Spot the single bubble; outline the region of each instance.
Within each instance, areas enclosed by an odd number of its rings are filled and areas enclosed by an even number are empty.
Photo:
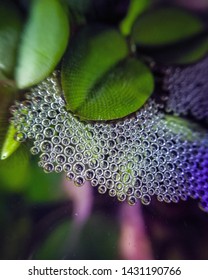
[[[132,196],[134,192],[134,188],[129,186],[128,186],[125,188],[125,192],[127,196]]]
[[[58,133],[63,131],[64,130],[64,126],[61,124],[57,124],[55,127],[55,129]]]
[[[66,162],[63,166],[63,171],[67,173],[71,171],[72,171],[72,167],[71,164],[67,163]]]
[[[110,178],[111,176],[111,172],[108,170],[104,170],[104,177],[106,178]]]
[[[137,200],[134,196],[129,196],[127,199],[127,201],[130,206],[134,206],[136,204]]]
[[[121,176],[121,181],[125,184],[126,184],[130,183],[132,179],[130,174],[128,173],[123,173]]]
[[[73,147],[69,146],[64,149],[64,154],[68,157],[70,157],[74,156],[75,153],[75,149]]]
[[[98,184],[98,180],[95,178],[94,177],[91,181],[91,185],[94,187],[96,187]]]
[[[40,156],[41,161],[45,162],[49,161],[50,156],[49,155],[48,153],[42,153]]]
[[[56,163],[62,165],[66,162],[66,157],[63,155],[58,155],[56,158]]]
[[[63,151],[63,147],[60,145],[55,145],[53,151],[57,154],[61,154]]]
[[[85,168],[83,164],[80,162],[76,162],[78,163],[75,163],[73,167],[73,171],[77,174],[81,174],[83,172]]]
[[[61,143],[65,146],[68,146],[70,144],[70,140],[68,138],[64,137],[61,142],[63,142]]]
[[[42,125],[45,127],[49,127],[51,125],[51,121],[47,118],[44,118],[42,121]]]
[[[47,173],[52,173],[50,172],[54,171],[54,165],[51,163],[45,163],[43,169],[44,167],[44,171]]]
[[[48,117],[53,118],[55,118],[57,114],[56,110],[49,110],[48,113]]]
[[[34,139],[35,137],[35,133],[31,131],[30,130],[27,134],[28,139]]]
[[[55,132],[53,131],[55,130],[49,127],[48,127],[44,129],[44,133],[43,131],[45,137],[47,138],[51,138],[54,134]]]
[[[71,171],[72,172],[68,172],[66,176],[67,179],[71,181],[72,180],[74,180],[75,176],[75,174]]]
[[[101,195],[102,194],[106,193],[107,189],[105,186],[106,185],[101,185],[98,187],[98,191]]]
[[[25,133],[19,132],[17,132],[14,137],[14,139],[18,142],[22,142],[26,140],[26,136]]]
[[[141,200],[142,204],[147,205],[149,205],[151,201],[151,199],[150,195],[147,194],[143,194],[145,195],[142,195]]]
[[[62,172],[63,168],[61,165],[57,165],[56,167],[55,165],[55,172],[58,173]]]
[[[49,141],[43,141],[40,146],[41,151],[44,152],[50,152],[51,151],[53,146],[51,142]]]
[[[34,146],[34,147],[31,148],[30,151],[32,155],[37,155],[40,151],[40,149],[39,148]]]
[[[126,200],[126,195],[121,193],[122,194],[117,194],[117,197],[120,202],[122,202]]]
[[[85,171],[84,175],[86,180],[92,180],[94,178],[95,174],[95,172],[93,170],[89,169]]]
[[[86,182],[85,181],[84,177],[80,176],[76,176],[78,177],[75,177],[74,182],[75,186],[79,187],[84,186],[82,185]]]
[[[53,136],[55,137],[51,137],[53,138],[51,139],[53,144],[55,145],[59,144],[61,140],[60,140],[59,136]]]
[[[98,177],[103,175],[103,170],[101,168],[97,168],[95,171],[95,173]]]
[[[109,189],[108,194],[109,192],[109,196],[114,197],[116,196],[116,193],[115,189]]]
[[[115,188],[117,192],[123,192],[124,186],[121,182],[118,182],[115,184]]]
[[[98,163],[97,159],[92,158],[90,159],[89,160],[89,167],[95,169],[98,167]]]

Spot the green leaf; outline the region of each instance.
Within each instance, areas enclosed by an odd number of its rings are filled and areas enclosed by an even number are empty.
[[[149,12],[144,14],[138,18],[133,27],[131,36],[133,41],[138,45],[147,46],[156,46],[169,45],[180,41],[185,40],[197,34],[198,34],[204,30],[204,26],[200,19],[187,11],[178,8],[172,7],[164,7]]]
[[[65,0],[69,7],[70,11],[71,18],[73,23],[78,25],[82,25],[82,24],[86,23],[86,15],[89,14],[92,9],[93,5],[92,1],[90,0]]]
[[[29,163],[29,155],[24,146],[22,144],[19,149],[16,150],[10,157],[3,161],[0,161],[0,177],[1,187],[11,191],[19,192],[20,191],[25,187],[28,179]]]
[[[44,173],[37,164],[37,160],[35,158],[35,160],[31,162],[31,170],[27,185],[28,186],[24,196],[27,202],[30,203],[43,203],[58,202],[58,201],[66,199],[65,194],[62,189],[60,185],[62,181],[61,178],[61,174],[59,173],[51,173],[49,177],[48,174]]]
[[[120,63],[106,74],[102,78],[86,96],[86,101],[74,112],[85,119],[96,120],[111,120],[121,118],[126,116],[138,110],[143,105],[153,92],[154,86],[154,81],[151,73],[149,69],[142,63],[135,59],[130,58],[125,60]]]
[[[13,81],[7,79],[3,76],[1,72],[0,73],[0,153],[2,156],[2,147],[5,141],[5,139],[9,124],[8,117],[9,119],[9,106],[12,104],[15,97],[16,89],[14,85]]]
[[[81,104],[85,102],[86,96],[87,94],[98,80],[110,69],[117,63],[128,55],[128,50],[127,45],[124,39],[117,30],[101,26],[97,26],[95,27],[87,27],[82,29],[77,35],[69,46],[68,51],[63,59],[62,70],[62,84],[67,102],[68,102],[67,106],[69,110],[75,111],[79,108]]]
[[[117,246],[119,231],[119,226],[116,219],[113,217],[110,219],[101,213],[96,215],[92,215],[90,218],[81,230],[81,232],[74,225],[72,219],[68,218],[60,223],[60,221],[39,245],[37,249],[32,257],[34,259],[40,260],[49,259],[91,259],[114,259],[118,258],[118,251],[116,250]]]
[[[30,15],[24,31],[19,51],[18,61],[18,65],[16,69],[16,79],[18,87],[22,89],[36,84],[48,76],[54,69],[61,58],[66,48],[69,35],[69,28],[68,17],[64,9],[59,0],[35,0],[32,6]]]
[[[148,8],[150,4],[150,0],[131,0],[130,3],[128,11],[126,16],[122,21],[120,24],[120,29],[123,35],[124,34],[126,36],[130,34],[132,27],[133,24],[136,18],[140,15]]]
[[[127,55],[127,48],[125,40],[116,30],[103,28],[100,27],[95,30],[87,28],[82,31],[70,46],[63,63],[62,72],[62,84],[67,104],[67,108],[84,119],[93,120],[109,120],[121,118],[139,109],[149,97],[153,90],[154,84],[152,75],[148,68],[140,62],[134,59],[129,59],[123,60]]]
[[[83,15],[87,13],[87,11],[88,13],[91,7],[92,9],[92,1],[90,0],[66,0],[67,4],[68,2],[69,7],[72,11],[73,13],[77,13],[81,15]]]
[[[19,40],[22,27],[22,18],[20,13],[16,7],[9,1],[4,1],[4,3],[0,3],[0,71],[1,71],[8,76],[12,76],[14,68],[16,61],[17,47]]]
[[[137,51],[153,58],[157,62],[164,64],[171,64],[182,65],[194,63],[205,57],[208,52],[208,36],[205,34],[200,34],[200,36],[195,36],[192,38],[188,40],[171,45],[171,46],[155,48],[139,48],[139,46]]]
[[[1,160],[4,160],[10,156],[16,151],[20,144],[20,142],[17,142],[14,138],[16,131],[15,127],[11,124],[10,124],[5,138],[1,152]]]
[[[171,60],[170,58],[169,61],[179,64],[189,64],[198,61],[204,57],[208,54],[208,36],[204,36],[206,37],[199,39],[201,40],[196,40],[190,44],[185,48],[184,47],[182,52],[178,51],[178,55],[174,60],[174,56],[173,55]]]

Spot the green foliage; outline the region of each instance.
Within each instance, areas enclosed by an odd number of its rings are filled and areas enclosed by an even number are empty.
[[[74,112],[85,102],[88,93],[94,85],[104,74],[121,60],[128,55],[128,51],[127,44],[117,30],[101,26],[97,26],[95,27],[87,27],[81,30],[75,37],[73,41],[69,46],[68,50],[64,58],[62,68],[62,84],[67,102],[67,107]]]
[[[15,142],[14,137],[16,133],[16,130],[12,124],[10,124],[5,138],[1,152],[1,157],[0,155],[1,160],[8,158],[10,155],[14,153],[19,146],[20,144],[21,143],[16,141]]]
[[[12,2],[8,1],[4,3],[1,2],[0,5],[0,71],[1,71],[8,76],[12,76],[14,69],[16,61],[17,47],[19,40],[23,22],[22,21],[22,17],[20,13],[16,7]]]
[[[182,51],[182,47],[180,48],[178,48],[177,55],[175,55],[175,59],[174,60],[174,55],[172,55],[172,59],[168,58],[169,63],[173,62],[179,64],[190,64],[195,62],[203,58],[208,52],[208,36],[206,35],[205,35],[200,38],[196,38],[186,44],[186,46]],[[181,48],[181,53],[180,51]]]
[[[67,104],[67,108],[84,119],[93,120],[110,120],[123,117],[135,111],[142,106],[153,91],[153,78],[147,67],[140,62],[133,59],[122,60],[127,56],[128,52],[127,46],[124,39],[116,30],[102,27],[95,28],[86,28],[81,31],[69,47],[68,51],[64,59],[62,69],[62,84]]]
[[[137,17],[143,13],[149,6],[150,4],[150,0],[130,0],[130,3],[128,11],[126,16],[122,21],[120,24],[120,29],[123,35],[124,34],[126,36],[130,34],[132,27],[133,24]]]
[[[148,12],[143,15],[137,19],[132,29],[132,39],[136,44],[144,46],[160,46],[169,45],[189,38],[195,35],[204,30],[204,26],[200,19],[186,11],[178,8],[171,7],[166,8],[162,7],[162,8]]]
[[[79,259],[114,259],[118,258],[117,253],[118,228],[115,224],[115,222],[110,219],[107,219],[103,214],[91,216],[89,220],[84,227],[81,232],[74,227],[73,220],[63,222],[56,227],[42,243],[38,250],[35,253],[33,257],[35,259]]]
[[[5,148],[8,155],[8,146],[9,145],[5,144],[6,138],[6,132],[7,134],[9,124],[8,119],[9,114],[8,110],[10,105],[12,104],[13,100],[15,97],[16,89],[12,81],[11,81],[7,79],[0,73],[0,120],[0,153],[2,158],[2,153],[5,154]],[[2,147],[4,150],[3,152]],[[3,146],[3,144],[4,145],[4,149]],[[10,149],[13,150],[13,149],[14,148]]]
[[[109,120],[121,118],[126,116],[138,110],[145,102],[150,96],[153,91],[154,86],[154,82],[153,77],[151,73],[147,67],[142,63],[135,59],[130,58],[123,61],[117,65],[105,75],[104,75],[102,79],[96,83],[94,87],[91,91],[86,97],[86,101],[75,111],[80,116],[85,119],[96,120]]]
[[[17,192],[22,191],[25,187],[28,181],[29,171],[29,154],[26,148],[27,147],[22,146],[14,152],[10,157],[3,161],[0,161],[0,180],[1,184],[0,185],[8,190],[15,192]]]
[[[30,15],[23,34],[19,50],[18,64],[16,70],[16,79],[18,87],[22,89],[33,85],[39,82],[48,76],[52,72],[64,53],[68,41],[69,33],[69,28],[68,17],[64,9],[59,0],[36,0],[33,4]]]
[[[193,63],[204,57],[208,51],[208,38],[205,26],[200,19],[187,11],[172,7],[164,7],[157,9],[153,9],[139,17],[133,25],[131,37],[132,42],[136,43],[138,52],[140,54],[146,55],[163,64],[188,64]]]
[[[37,165],[37,160],[35,160],[30,163],[31,172],[27,183],[27,188],[25,191],[25,197],[28,202],[33,203],[46,203],[58,201],[65,199],[64,197],[64,193],[60,185],[61,179],[61,174],[53,173],[49,175],[41,171],[43,170]]]

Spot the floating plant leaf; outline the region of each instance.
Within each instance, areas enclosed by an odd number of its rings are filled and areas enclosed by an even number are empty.
[[[10,157],[3,161],[0,161],[0,175],[1,185],[13,191],[19,191],[23,189],[28,179],[29,158],[29,155],[24,146],[22,146],[16,150]]]
[[[6,137],[4,141],[3,146],[1,152],[1,160],[3,160],[7,158],[16,151],[17,147],[18,148],[20,144],[21,143],[14,140],[15,133],[16,135],[16,130],[12,124],[10,124],[10,125],[7,132]]]
[[[174,60],[173,59],[171,60],[169,58],[169,61],[172,61],[176,64],[190,64],[200,60],[201,58],[205,57],[208,53],[208,36],[205,36],[199,40],[194,42],[185,48],[180,53],[180,55],[178,51],[178,54]]]
[[[95,120],[109,120],[123,117],[135,111],[142,106],[151,94],[153,90],[153,78],[148,68],[140,62],[134,59],[127,59],[123,60],[127,55],[127,48],[125,40],[116,30],[99,27],[96,32],[89,28],[84,29],[70,46],[63,63],[62,72],[62,84],[67,104],[67,108],[84,119]]]
[[[139,45],[146,46],[160,46],[169,45],[180,41],[185,40],[203,31],[204,27],[203,23],[201,22],[199,18],[184,10],[178,8],[172,7],[164,7],[159,9],[148,12],[139,17],[135,23],[132,29],[132,38],[135,43]]]
[[[64,58],[62,68],[62,84],[67,102],[68,108],[74,111],[85,101],[87,93],[104,74],[121,60],[127,56],[128,52],[127,44],[124,39],[116,29],[111,29],[101,26],[94,27],[87,27],[81,30],[70,45],[68,51]]]
[[[3,71],[6,75],[11,76],[13,73],[14,68],[16,60],[17,45],[19,40],[20,34],[22,27],[22,18],[20,13],[16,7],[9,1],[4,1],[4,3],[0,3],[0,71]]]
[[[18,65],[16,71],[16,80],[19,88],[26,88],[39,82],[49,75],[53,70],[61,58],[67,45],[69,34],[69,24],[67,15],[59,0],[35,0],[32,8],[31,13],[25,28],[20,46],[18,61]]]
[[[122,21],[120,25],[120,29],[123,34],[125,35],[129,35],[130,32],[133,24],[136,18],[145,11],[148,7],[150,3],[150,0],[131,0],[130,2],[128,11],[126,16]]]
[[[151,73],[149,69],[142,63],[135,59],[130,58],[121,62],[115,67],[106,74],[102,78],[91,90],[86,97],[86,101],[78,107],[78,109],[74,112],[83,118],[93,120],[109,120],[121,118],[130,114],[134,112],[144,105],[144,104],[150,96],[153,91],[154,85],[154,81]]]
[[[194,36],[190,39],[173,44],[169,46],[159,47],[157,48],[153,47],[147,48],[138,46],[138,52],[141,52],[146,55],[152,57],[156,61],[163,64],[167,64],[184,65],[194,63],[205,57],[208,52],[208,37],[205,33],[198,36],[199,35]]]

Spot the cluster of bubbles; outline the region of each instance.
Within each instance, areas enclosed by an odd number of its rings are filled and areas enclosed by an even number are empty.
[[[208,151],[207,142],[208,136],[205,132],[195,131],[190,138],[190,130],[185,128],[179,123],[167,119],[163,111],[163,106],[152,98],[136,113],[123,119],[107,122],[83,122],[67,110],[57,73],[53,75],[26,94],[26,100],[22,102],[17,102],[10,108],[13,115],[12,121],[17,131],[15,139],[20,142],[30,138],[32,144],[31,151],[32,155],[39,155],[39,166],[43,168],[45,172],[65,172],[68,179],[73,181],[76,186],[82,186],[86,181],[90,181],[92,186],[98,188],[98,192],[102,194],[107,193],[112,197],[117,197],[119,201],[126,201],[132,206],[139,200],[145,205],[149,204],[154,194],[159,201],[172,202],[177,202],[181,199],[185,201],[188,197],[197,198],[201,201],[202,208],[208,211]]]
[[[165,72],[164,84],[164,89],[169,92],[166,109],[167,112],[172,112],[179,115],[191,115],[195,118],[199,120],[204,119],[207,123],[208,119],[208,80],[207,76],[208,70],[208,56],[206,58],[193,65],[191,65],[184,67],[176,67],[172,66],[167,68]]]

